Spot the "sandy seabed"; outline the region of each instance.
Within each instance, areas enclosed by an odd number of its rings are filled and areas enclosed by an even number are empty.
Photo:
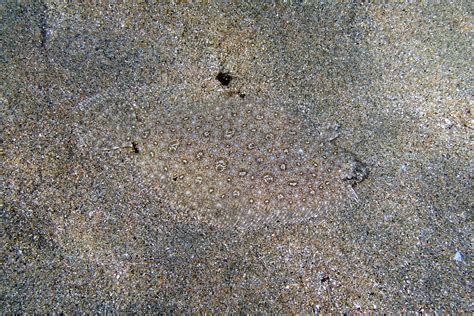
[[[2,266],[0,298],[1,312],[202,313],[274,314],[348,312],[472,312],[471,242],[472,236],[472,125],[471,68],[472,6],[466,1],[404,5],[280,3],[271,4],[181,5],[126,4],[74,5],[56,1],[7,1],[0,5],[2,52],[1,88],[2,138]],[[141,135],[130,132],[151,120],[144,108],[154,108],[149,100],[159,97],[169,106],[187,103],[206,104],[207,100],[261,100],[310,125],[331,130],[334,145],[356,155],[370,171],[368,177],[352,183],[358,201],[348,207],[329,208],[324,217],[283,225],[268,223],[250,231],[214,229],[186,214],[187,204],[171,203],[158,180],[146,176],[137,163],[147,153]],[[85,126],[104,133],[117,144],[101,154],[82,140]],[[130,123],[111,100],[125,92],[143,97],[116,100],[129,105]],[[111,124],[88,110],[98,106],[107,108]],[[94,132],[86,139],[94,145]]]

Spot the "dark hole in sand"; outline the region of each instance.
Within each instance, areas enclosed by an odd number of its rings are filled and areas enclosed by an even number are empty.
[[[233,78],[232,77],[229,73],[220,71],[217,75],[216,78],[223,86],[228,86]]]
[[[132,142],[132,146],[134,153],[138,154],[140,151],[137,143],[136,142]]]

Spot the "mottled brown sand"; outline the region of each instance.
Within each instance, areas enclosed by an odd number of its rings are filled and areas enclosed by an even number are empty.
[[[8,1],[1,5],[2,69],[1,73],[2,161],[2,264],[0,305],[2,312],[34,312],[241,313],[256,314],[354,312],[472,312],[471,273],[472,191],[471,187],[472,151],[469,141],[473,129],[470,85],[472,10],[467,1],[424,5],[337,5],[304,3],[200,5],[155,5],[151,4],[67,5],[55,1],[33,2]],[[162,119],[158,112],[140,117],[141,108],[156,108],[151,99],[160,97],[170,107],[182,104],[208,104],[210,100],[246,102],[255,98],[312,127],[325,128],[334,147],[353,154],[371,170],[368,177],[353,186],[358,201],[349,207],[333,207],[323,217],[278,225],[269,222],[247,231],[213,228],[186,214],[187,200],[175,204],[153,184],[153,169],[136,167],[149,143],[122,134]],[[132,127],[109,96],[122,94],[142,96],[124,100],[132,108]],[[116,149],[99,154],[96,150],[104,139],[94,135],[104,135]],[[94,108],[107,109],[107,116],[94,115]],[[153,86],[154,92],[140,93],[140,89]]]

